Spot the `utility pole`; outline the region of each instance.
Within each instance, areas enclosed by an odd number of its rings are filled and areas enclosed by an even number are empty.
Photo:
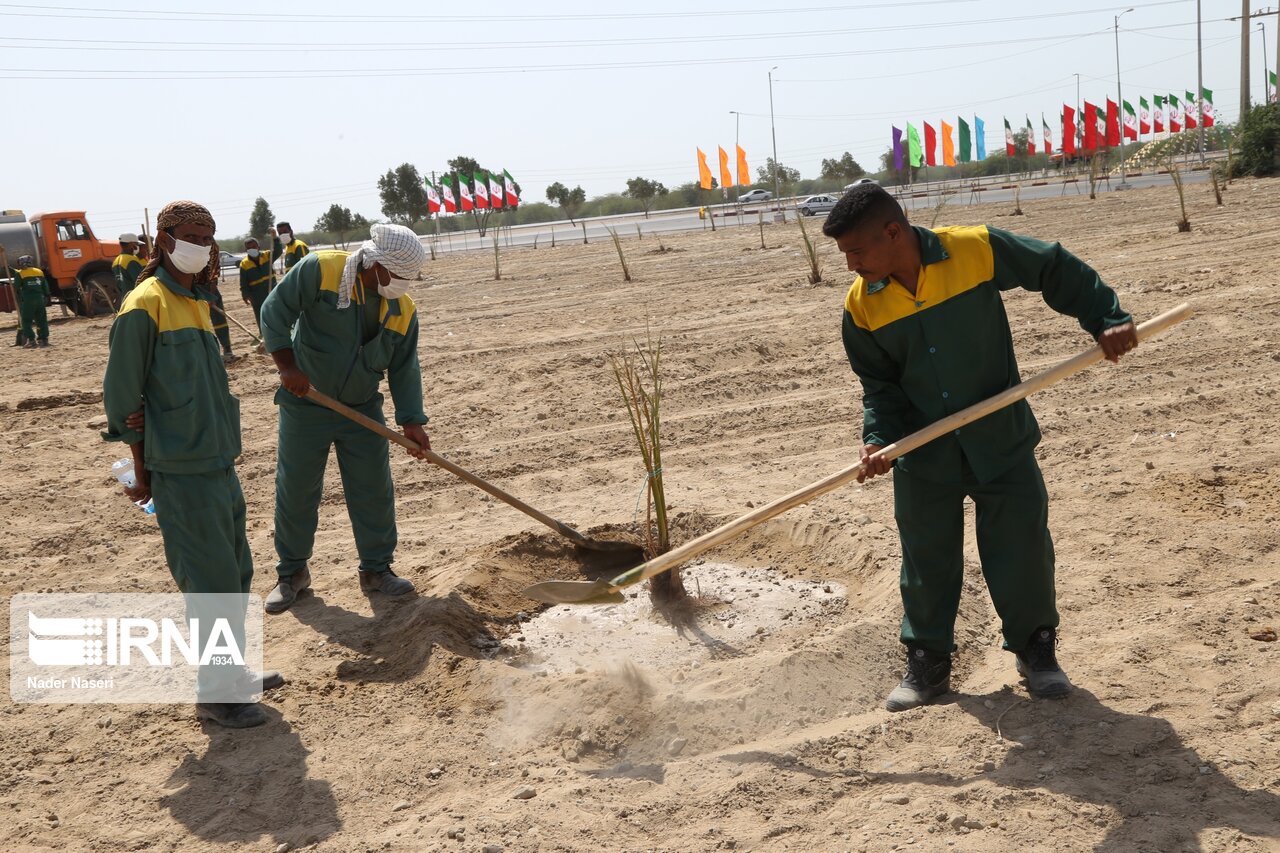
[[[738,148],[740,147],[739,139],[740,133],[740,112],[735,110],[730,110],[729,113],[735,115],[735,149],[734,153],[735,161],[735,173],[736,171],[736,161]],[[734,202],[737,203],[737,199],[740,194],[740,187],[735,180]],[[739,213],[739,219],[741,218]]]
[[[1121,90],[1120,69],[1120,60],[1118,34],[1118,21],[1125,14],[1134,11],[1132,7],[1125,10],[1114,17],[1117,90],[1117,101],[1116,105],[1120,126],[1120,137],[1119,144],[1121,160],[1120,167],[1122,186],[1126,183],[1123,149],[1125,140],[1123,103]]]
[[[1197,48],[1197,102],[1199,103],[1203,96],[1203,73],[1201,19],[1201,0],[1197,0],[1197,28],[1196,32]],[[1205,160],[1205,131],[1203,119],[1203,110],[1200,110],[1198,118],[1198,146],[1200,163],[1203,167]]]
[[[776,207],[774,221],[785,221],[785,215],[782,211],[780,192],[779,174],[780,168],[776,145],[776,128],[774,116],[774,109],[772,83],[772,71],[779,67],[775,66],[768,71],[772,144],[773,150],[773,173],[775,188],[774,199]]]
[[[1263,21],[1258,21],[1258,30],[1262,35],[1263,70],[1264,92],[1264,103],[1270,103],[1271,97],[1271,89],[1268,77],[1269,66],[1267,58],[1265,25]]]
[[[1249,54],[1249,24],[1251,17],[1249,6],[1249,0],[1241,0],[1242,5],[1241,28],[1240,108],[1239,117],[1241,121],[1249,111],[1251,102],[1250,95]]]

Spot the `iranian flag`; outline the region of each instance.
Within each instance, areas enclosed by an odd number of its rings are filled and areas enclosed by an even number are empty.
[[[504,181],[505,200],[508,207],[514,208],[518,206],[519,202],[519,197],[516,188],[516,183],[513,177],[505,168],[503,173]]]
[[[429,214],[438,214],[441,209],[441,201],[436,188],[429,179],[424,179],[428,202],[428,210]]]
[[[458,178],[459,182],[460,204],[460,208],[462,212],[472,211],[475,206],[470,187],[465,176],[459,173]]]
[[[1200,101],[1203,126],[1207,128],[1214,126],[1215,120],[1212,99],[1212,90],[1201,88],[1201,97]]]
[[[1187,130],[1198,128],[1198,122],[1197,113],[1199,112],[1198,105],[1198,100],[1192,92],[1186,90],[1184,105],[1184,128]]]
[[[1097,118],[1098,110],[1095,105],[1085,101],[1084,106],[1083,137],[1082,143],[1085,152],[1093,152],[1099,147],[1098,140],[1098,122]]]
[[[1036,148],[1033,127],[1029,116],[1025,116],[1027,135],[1027,156],[1033,156],[1036,152]]]
[[[490,207],[489,202],[486,177],[483,172],[476,172],[474,175],[474,202],[477,209],[482,209],[486,210]]]
[[[1013,131],[1007,117],[1004,121],[1006,152],[1007,157],[1012,158],[1016,155],[1016,149]]]
[[[1052,143],[1051,130],[1042,112],[1042,127],[1043,149],[1044,153],[1048,154],[1052,154]]]
[[[490,173],[488,177],[489,181],[488,189],[491,206],[496,209],[504,207],[503,194],[503,188],[496,174]]]
[[[445,212],[454,214],[457,210],[457,204],[455,200],[452,188],[452,178],[446,175],[441,178],[441,196]]]
[[[1177,133],[1181,131],[1182,118],[1180,105],[1176,97],[1170,94],[1167,100],[1169,110],[1168,117],[1169,133]]]
[[[1153,95],[1153,133],[1159,134],[1164,132],[1164,108],[1165,100],[1163,95]]]
[[[1122,102],[1123,108],[1123,134],[1125,139],[1134,140],[1138,139],[1138,130],[1137,117],[1131,104],[1127,100]]]
[[[1269,71],[1268,76],[1271,88],[1271,103],[1276,103],[1280,98],[1280,92],[1277,91],[1277,75],[1275,71]]]
[[[1144,135],[1151,132],[1151,120],[1150,107],[1144,95],[1139,100],[1139,134]]]

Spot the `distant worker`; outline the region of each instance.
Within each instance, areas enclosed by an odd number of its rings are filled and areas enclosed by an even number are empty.
[[[280,255],[283,247],[276,235],[276,229],[268,229],[272,242],[270,257],[263,255],[257,239],[251,237],[244,241],[246,257],[239,262],[239,281],[240,291],[243,301],[252,307],[256,321],[261,332],[261,306],[276,284],[276,280],[273,265]]]
[[[19,257],[13,281],[19,308],[20,339],[24,348],[48,347],[49,333],[46,308],[46,301],[51,294],[42,270],[36,267],[34,257],[27,255]]]
[[[276,228],[281,242],[285,247],[285,267],[286,273],[311,251],[304,242],[295,238],[289,222],[278,222]]]
[[[135,286],[139,275],[146,264],[140,254],[138,237],[132,233],[120,234],[121,252],[113,261],[112,270],[116,280],[121,302]]]
[[[390,570],[397,542],[394,494],[387,439],[305,398],[312,386],[381,424],[384,419],[381,386],[385,374],[403,436],[429,450],[418,351],[419,326],[414,301],[406,294],[412,280],[419,278],[426,252],[419,238],[405,226],[378,224],[371,227],[371,237],[355,252],[320,250],[298,264],[269,296],[262,310],[265,344],[279,370],[281,385],[275,396],[280,418],[276,473],[275,546],[279,557],[278,584],[264,603],[268,613],[285,611],[311,582],[308,563],[312,556],[329,450],[334,446],[359,560],[360,589],[397,597],[414,591],[413,583]]]
[[[225,307],[219,287],[219,280],[217,275],[211,277],[203,285],[209,295],[212,308],[210,313],[213,331],[222,348],[222,356],[224,363],[230,363],[236,360],[232,348],[227,316],[225,312]]]

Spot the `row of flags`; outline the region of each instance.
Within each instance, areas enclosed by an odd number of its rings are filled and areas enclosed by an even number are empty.
[[[1215,125],[1211,90],[1202,88],[1199,99],[1188,90],[1184,102],[1172,94],[1154,95],[1150,104],[1145,96],[1139,97],[1139,112],[1127,100],[1118,105],[1108,97],[1104,109],[1085,100],[1081,122],[1074,107],[1064,105],[1060,116],[1061,138],[1059,152],[1067,156],[1121,145],[1122,138],[1134,141],[1147,134],[1177,133]],[[985,122],[975,115],[973,129],[962,116],[954,126],[944,120],[936,130],[929,122],[923,122],[923,141],[919,130],[908,121],[905,131],[892,126],[892,147],[895,170],[902,171],[908,163],[913,167],[942,165],[949,166],[985,159]],[[1025,153],[1030,156],[1041,150],[1046,154],[1054,153],[1053,131],[1042,113],[1041,120],[1041,149],[1037,149],[1036,134],[1030,118],[1026,117]],[[1004,121],[1006,155],[1011,158],[1018,155],[1014,129],[1006,117]],[[952,135],[957,132],[958,146]]]
[[[744,149],[740,145],[736,145],[736,157],[737,186],[747,186],[751,184],[750,172]],[[699,178],[699,186],[703,189],[712,189],[713,179],[711,170],[707,163],[706,154],[700,149],[696,148]],[[729,156],[723,147],[718,146],[720,181],[720,186],[726,188],[735,185],[735,181],[729,167]]]
[[[453,188],[455,177],[452,173],[442,176],[437,187],[430,178],[424,179],[428,198],[428,214],[466,212],[476,209],[486,210],[490,209],[517,208],[519,201],[514,179],[505,168],[501,175],[494,173],[476,172],[473,177],[474,185],[469,183],[466,175],[460,173],[456,175],[459,196],[455,199]]]

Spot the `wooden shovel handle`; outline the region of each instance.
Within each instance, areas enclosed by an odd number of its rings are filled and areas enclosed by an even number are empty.
[[[312,387],[307,391],[306,398],[337,413],[342,415],[394,443],[414,452],[421,452],[425,459],[468,483],[477,487],[576,542],[587,543],[591,541],[577,530],[543,513],[485,480],[369,417],[322,393]]]
[[[863,466],[860,462],[759,508],[629,571],[615,578],[611,583],[615,588],[636,583],[675,567],[798,505],[827,493],[855,479],[862,473]],[[892,460],[952,431],[1005,407],[1104,359],[1104,354],[1100,346],[1096,346],[996,395],[940,420],[880,450],[873,457]],[[1189,318],[1194,312],[1184,303],[1136,327],[1139,340],[1150,338]]]

